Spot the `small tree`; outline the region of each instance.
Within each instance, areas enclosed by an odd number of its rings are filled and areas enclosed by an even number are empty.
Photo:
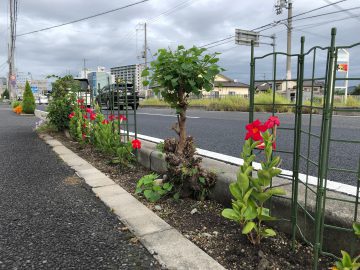
[[[35,104],[35,100],[32,92],[31,89],[30,85],[28,81],[26,81],[25,90],[23,94],[23,100],[22,104],[23,112],[29,114],[33,114],[36,106]]]
[[[179,140],[176,151],[177,154],[182,155],[185,146],[186,136],[186,113],[188,106],[188,99],[191,94],[199,96],[203,90],[208,91],[212,90],[215,76],[223,70],[216,63],[220,60],[217,57],[218,53],[202,55],[207,49],[194,47],[187,50],[182,44],[175,51],[163,49],[158,50],[157,59],[151,63],[151,69],[152,73],[150,76],[151,84],[157,87],[153,90],[157,95],[159,92],[166,102],[173,108],[175,108],[178,115],[178,122],[173,126],[173,130],[178,134]],[[150,74],[149,70],[144,70],[141,76],[145,77]],[[144,80],[144,86],[148,85],[150,81]]]
[[[2,93],[2,98],[5,99],[9,99],[9,93],[8,89],[4,89],[6,90]]]
[[[63,77],[61,77],[54,75],[50,75],[46,77],[49,78],[56,78],[56,81],[52,83],[52,94],[53,99],[62,98],[66,96],[69,92],[70,91],[74,93],[78,92],[81,88],[80,86],[80,82],[75,80],[74,79],[72,75],[67,75]]]
[[[352,94],[353,95],[360,95],[360,83],[354,90]]]

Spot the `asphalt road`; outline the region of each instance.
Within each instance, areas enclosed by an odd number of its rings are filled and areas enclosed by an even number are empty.
[[[120,223],[117,217],[100,201],[96,197],[88,186],[81,180],[74,177],[74,171],[60,160],[50,147],[37,136],[33,129],[35,125],[36,118],[32,116],[17,116],[10,110],[9,106],[0,105],[0,226],[0,269],[160,269],[157,262],[141,244],[131,244],[130,239],[134,237],[129,231],[122,231],[124,225]]]
[[[200,148],[236,157],[239,157],[243,144],[246,131],[245,126],[248,122],[248,113],[244,112],[227,112],[196,110],[192,109],[188,111],[187,127],[188,134],[195,138],[196,146]],[[141,108],[137,110],[137,121],[138,133],[163,139],[176,136],[171,129],[172,124],[176,121],[175,110],[167,109]],[[359,171],[360,164],[360,144],[331,142],[330,146],[329,165],[330,168],[338,168]],[[360,141],[360,117],[352,116],[333,116],[331,135],[333,139],[352,140]],[[318,163],[320,140],[312,136],[310,142],[307,134],[302,133],[301,151],[301,155],[305,157],[309,157],[313,162]],[[290,130],[279,130],[277,137],[277,149],[289,152],[293,152],[294,144],[294,132]],[[353,185],[357,184],[358,178],[356,173],[337,172],[330,170],[328,172],[328,179]],[[317,166],[310,162],[308,164],[304,158],[300,158],[300,172],[317,176],[318,170]],[[294,114],[278,114],[282,128],[294,128],[295,119]],[[322,115],[313,115],[311,126],[311,132],[319,136],[321,129]],[[282,158],[281,168],[285,169],[292,170],[293,154],[278,153]],[[309,115],[303,115],[302,124],[303,131],[309,131],[310,123],[310,119]],[[263,121],[271,114],[261,113],[256,113],[254,119],[258,118]],[[129,124],[133,123],[133,118],[129,116]],[[102,111],[106,114],[106,110]],[[132,109],[128,112],[132,113]]]
[[[188,134],[194,136],[197,147],[208,150],[213,151],[232,156],[239,157],[243,144],[246,131],[245,126],[248,122],[248,113],[238,112],[222,112],[198,110],[189,110],[187,124]],[[137,119],[138,133],[164,139],[176,135],[171,129],[171,125],[177,120],[173,110],[165,109],[144,108],[137,111]],[[339,143],[331,142],[330,149],[329,167],[333,167],[345,169],[359,170],[360,154],[360,144],[344,143]],[[332,139],[355,140],[360,141],[360,117],[333,116],[332,125]],[[319,154],[319,139],[312,137],[310,141],[310,147],[308,147],[308,135],[302,133],[301,154],[306,158],[309,150],[309,156],[313,161],[317,162]],[[279,130],[277,140],[277,149],[292,152],[294,145],[294,132],[289,130]],[[328,171],[328,179],[354,185],[356,185],[357,175],[353,173],[343,173]],[[293,114],[278,114],[281,122],[281,127],[289,128],[293,128],[295,119]],[[315,115],[312,120],[311,127],[312,133],[319,135],[321,130],[321,125],[322,119],[320,115]],[[287,154],[281,153],[282,161],[281,168],[292,170],[292,154]],[[309,131],[309,115],[303,115],[302,130]],[[307,173],[307,162],[303,159],[300,160],[300,172]],[[317,167],[310,162],[308,170],[311,175],[317,175]],[[262,113],[258,113],[254,116],[262,121],[266,120],[269,114]],[[131,116],[129,121],[132,122]]]

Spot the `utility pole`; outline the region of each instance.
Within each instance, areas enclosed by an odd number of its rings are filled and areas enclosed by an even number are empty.
[[[147,24],[145,21],[144,26],[144,50],[145,68],[147,68]]]
[[[83,65],[84,75],[83,75],[85,79],[86,77],[86,60],[84,57],[83,61]]]
[[[9,0],[9,4],[10,24],[9,38],[8,49],[8,62],[9,66],[8,79],[8,88],[10,96],[10,100],[16,98],[15,88],[16,84],[15,67],[14,57],[15,49],[15,37],[16,17],[15,19],[16,14],[14,2],[13,0]]]
[[[290,98],[290,90],[288,86],[289,79],[290,81],[292,77],[291,74],[291,51],[292,31],[292,0],[277,0],[277,4],[275,6],[276,11],[277,15],[278,15],[282,13],[282,9],[285,8],[288,10],[288,17],[286,26],[287,28],[287,51],[286,72],[286,96],[289,100]]]

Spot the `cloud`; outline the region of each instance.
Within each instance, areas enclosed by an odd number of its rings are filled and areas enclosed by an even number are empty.
[[[188,46],[204,44],[233,35],[236,28],[251,29],[286,17],[286,9],[282,15],[275,15],[272,1],[259,0],[249,1],[219,0],[197,0],[187,1],[171,0],[165,1],[151,0],[145,3],[86,21],[54,29],[17,38],[16,51],[16,66],[20,71],[31,72],[35,78],[51,74],[63,74],[69,71],[77,75],[83,65],[84,57],[89,68],[100,66],[110,67],[136,63],[144,60],[138,57],[143,47],[144,33],[138,25],[148,19],[148,46],[153,54],[158,48],[168,47],[175,48],[179,43]],[[60,0],[55,1],[40,0],[36,1],[21,1],[18,18],[18,34],[51,26],[122,6],[136,1]],[[355,18],[336,22],[336,20],[351,15],[343,13],[294,22],[293,43],[293,53],[298,53],[300,49],[300,35],[306,35],[306,49],[315,45],[328,46],[330,41],[330,28],[334,26],[338,27],[338,41],[344,45],[360,41],[357,35],[360,21]],[[229,43],[209,49],[210,52],[218,51],[223,52],[220,63],[225,67],[227,76],[247,82],[249,78],[250,48]],[[286,26],[280,25],[262,33],[266,35],[276,34],[276,50],[286,51]],[[326,4],[326,1],[303,0],[294,2],[294,15]],[[272,75],[271,62],[257,66],[258,76],[270,79]],[[7,57],[7,31],[1,31],[0,36],[3,41],[0,45],[0,60],[5,61]],[[359,49],[352,49],[350,69],[359,75]],[[263,44],[255,50],[258,56],[272,51],[273,47]],[[279,76],[285,76],[285,59],[278,59]],[[338,5],[344,8],[357,6],[357,0],[349,0]],[[6,13],[2,8],[0,26],[2,30],[7,26]],[[339,10],[337,7],[329,7],[304,16]],[[267,37],[261,37],[262,42],[271,43]],[[319,65],[319,73],[324,71],[323,65]],[[292,73],[296,75],[296,65],[294,64]],[[355,10],[354,13],[360,16],[360,10]],[[332,19],[333,23],[321,24]],[[6,75],[6,69],[2,69],[2,75]],[[320,25],[306,26],[315,23]]]

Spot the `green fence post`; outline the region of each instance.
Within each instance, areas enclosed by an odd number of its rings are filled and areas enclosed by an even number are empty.
[[[100,83],[98,83],[97,93],[99,97],[99,102],[98,100],[99,103],[99,107],[101,113],[102,111],[102,103],[101,96]]]
[[[249,123],[253,122],[254,120],[254,103],[255,85],[255,69],[254,50],[254,42],[255,41],[251,40],[251,52],[250,71],[250,78],[249,97]]]
[[[325,91],[324,103],[323,108],[322,125],[320,145],[319,167],[318,182],[316,197],[315,222],[314,263],[313,262],[314,269],[317,269],[319,256],[322,250],[321,242],[322,238],[321,232],[323,231],[323,227],[324,197],[328,164],[328,160],[330,141],[331,122],[332,114],[333,101],[335,68],[336,56],[335,38],[336,36],[336,28],[332,28],[331,33],[331,45],[328,52],[329,57],[327,78],[327,85]]]
[[[292,203],[292,212],[291,216],[292,228],[292,248],[295,252],[295,246],[297,227],[298,205],[298,195],[299,173],[300,150],[301,142],[302,113],[303,86],[304,72],[304,48],[305,38],[303,35],[301,38],[301,48],[300,53],[298,57],[298,73],[297,84],[296,103],[295,110],[296,108],[295,117],[294,145],[293,164]]]

